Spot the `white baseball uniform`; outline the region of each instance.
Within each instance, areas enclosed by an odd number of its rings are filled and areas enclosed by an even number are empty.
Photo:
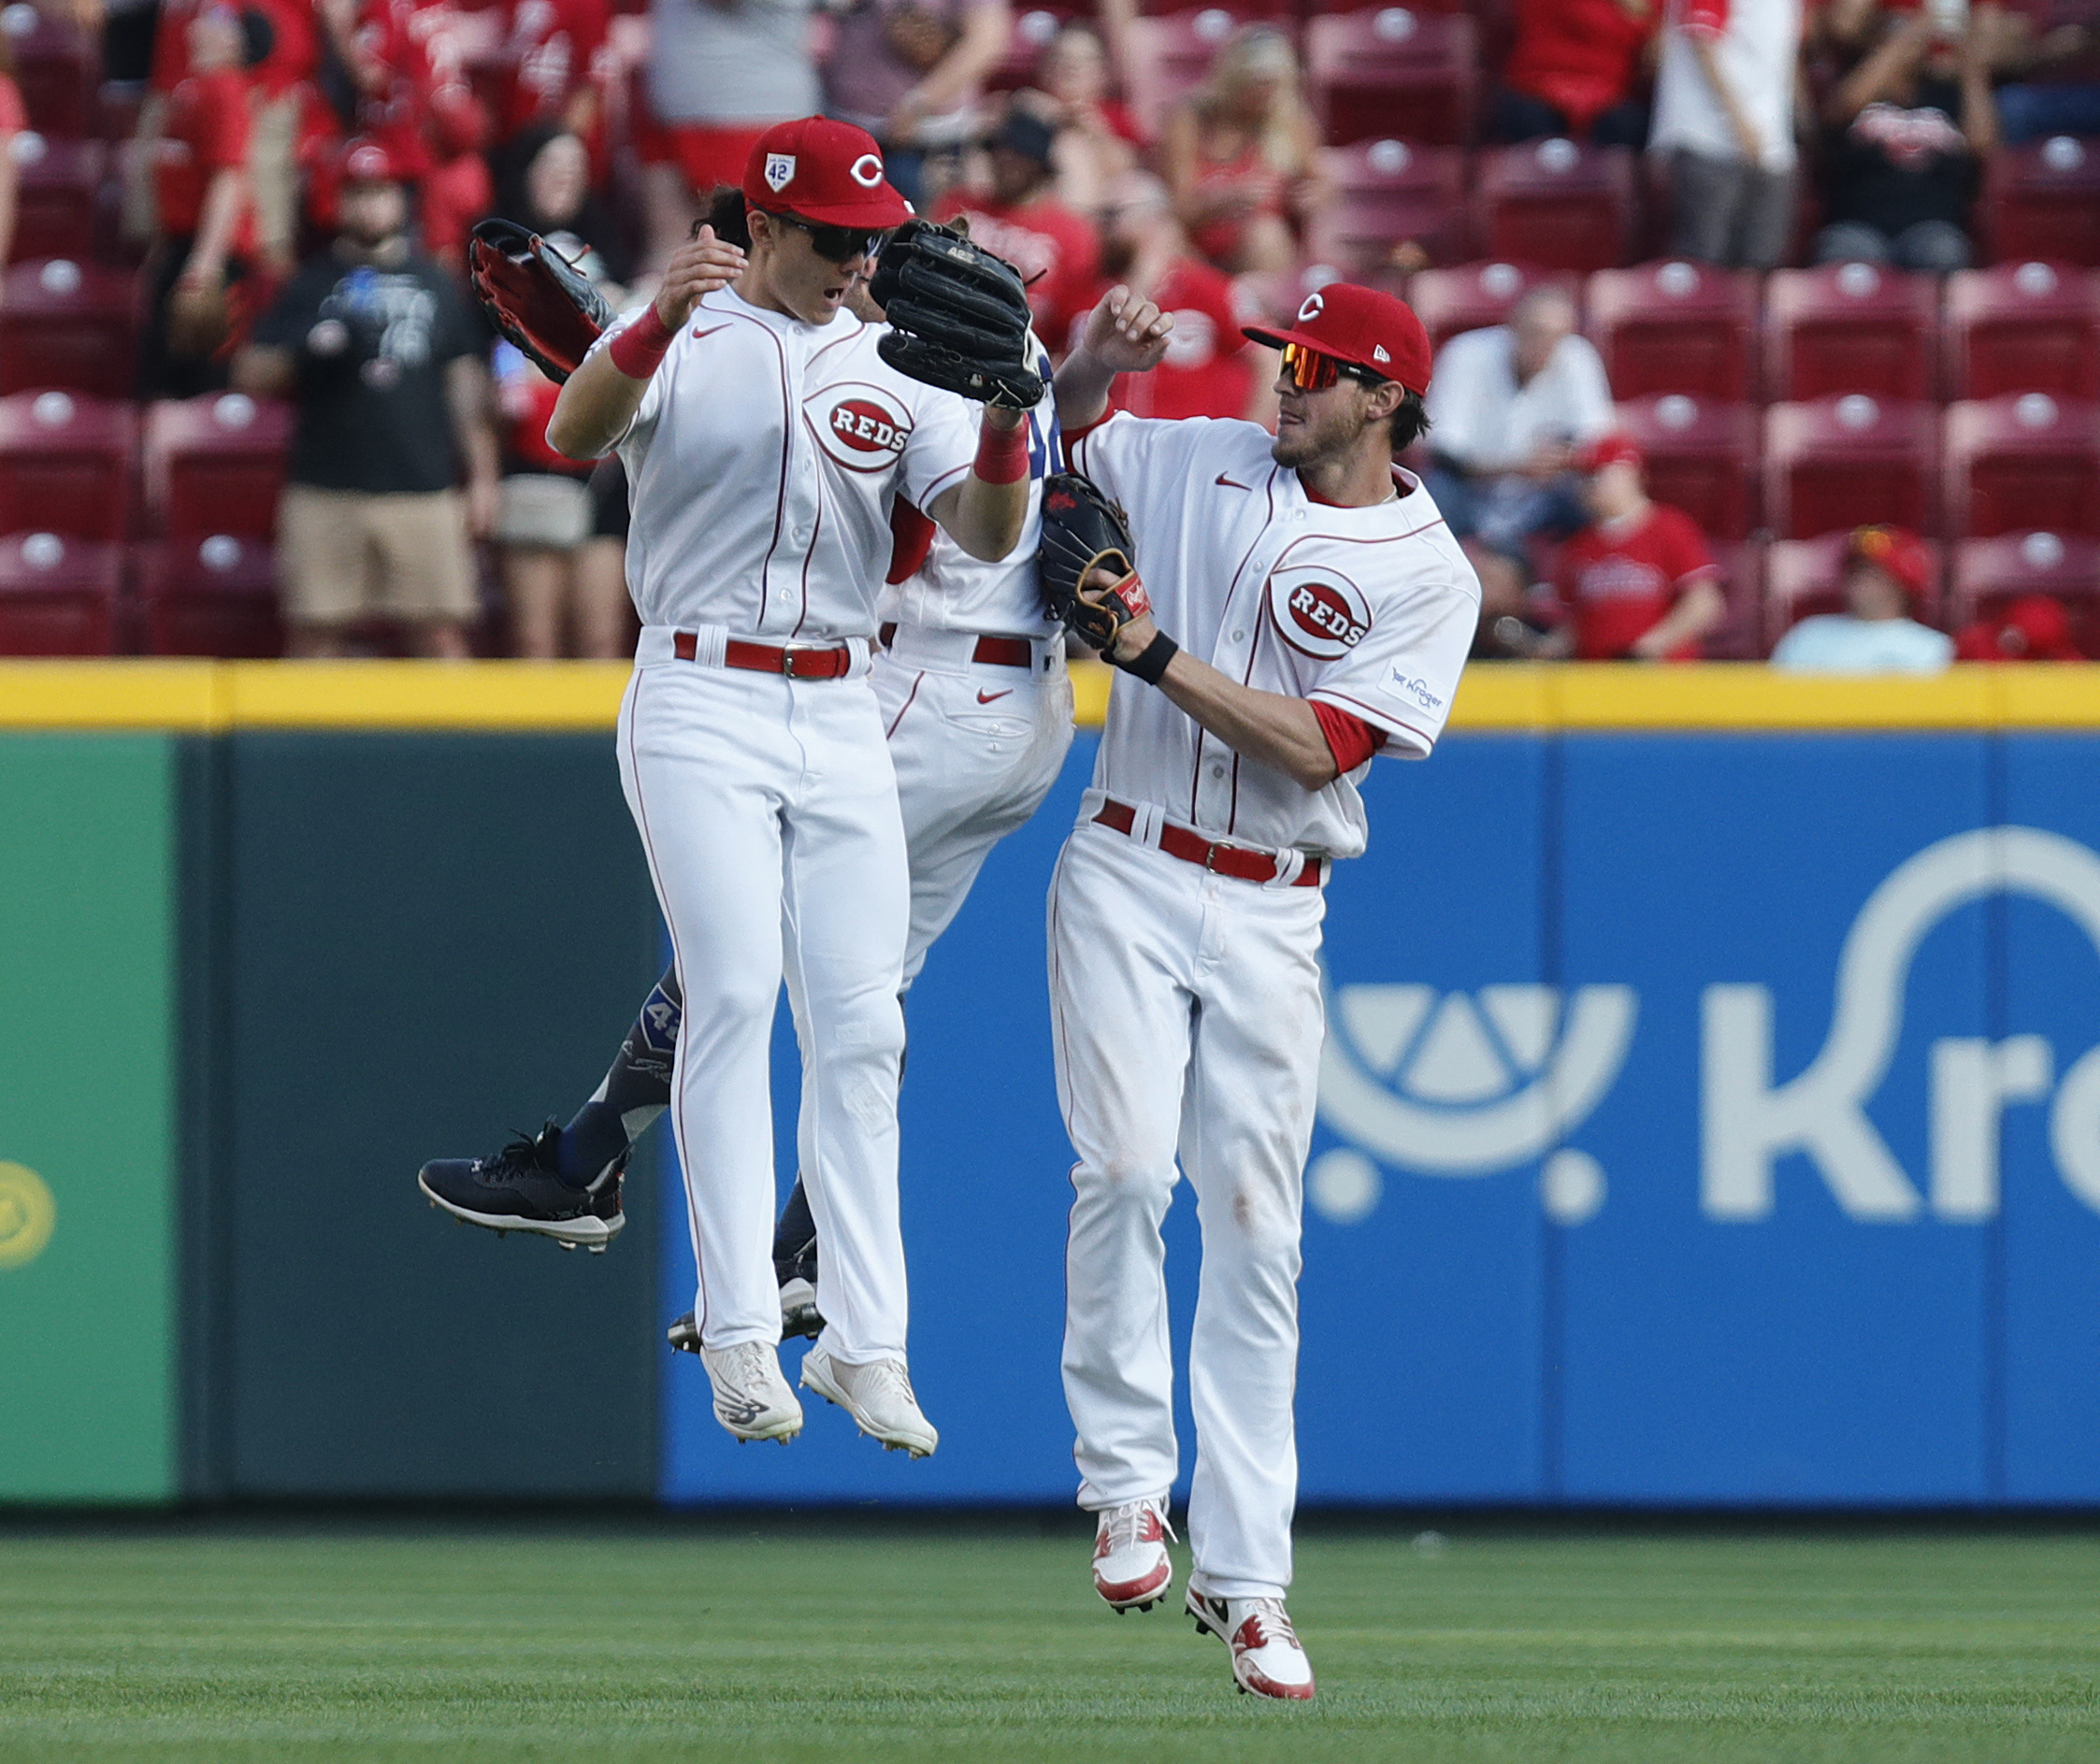
[[[845,1364],[905,1356],[907,1295],[897,1205],[897,1083],[904,1033],[899,1001],[909,911],[905,847],[883,714],[868,677],[893,495],[922,509],[970,472],[979,428],[973,406],[895,373],[875,352],[879,331],[843,309],[821,327],[753,306],[728,288],[704,296],[673,342],[617,449],[628,471],[633,512],[626,576],[643,627],[618,727],[621,774],[672,938],[684,999],[670,1101],[699,1276],[695,1312],[707,1348],[779,1340],[780,1312],[770,1256],[775,1188],[768,1067],[770,1027],[784,970],[803,1051],[801,1166],[825,1253],[821,1296],[828,1351]],[[792,678],[727,665],[744,645],[847,647],[851,665],[841,678]]]
[[[1314,1120],[1323,1016],[1317,954],[1327,860],[1358,854],[1367,839],[1359,767],[1316,792],[1230,750],[1149,685],[1117,679],[1092,784],[1057,865],[1049,904],[1049,958],[1059,1100],[1077,1158],[1068,1248],[1064,1382],[1076,1430],[1082,1507],[1098,1510],[1168,1493],[1177,1470],[1161,1226],[1181,1165],[1196,1192],[1204,1248],[1188,1374],[1199,1444],[1188,1515],[1196,1589],[1222,1598],[1280,1596],[1288,1584],[1296,1472],[1293,1418],[1302,1172]],[[1249,687],[1331,704],[1385,734],[1384,753],[1424,757],[1442,729],[1478,617],[1479,583],[1419,480],[1396,469],[1397,498],[1359,509],[1320,504],[1270,457],[1271,437],[1252,424],[1224,420],[1145,421],[1119,414],[1070,443],[1073,465],[1126,508],[1155,617],[1186,650]],[[1201,862],[1212,841],[1243,848],[1272,880],[1243,880]]]

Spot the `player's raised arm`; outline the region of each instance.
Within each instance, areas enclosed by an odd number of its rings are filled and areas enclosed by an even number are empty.
[[[1148,371],[1163,359],[1174,321],[1153,302],[1137,297],[1129,287],[1118,285],[1108,292],[1088,316],[1081,339],[1055,376],[1058,421],[1069,436],[1098,423],[1106,411],[1111,385],[1119,373]]]
[[[745,254],[740,247],[720,239],[705,225],[673,255],[663,284],[652,305],[619,328],[606,347],[592,351],[564,384],[547,430],[548,443],[566,457],[582,460],[602,456],[628,428],[640,406],[650,380],[701,296],[735,282],[744,269]]]

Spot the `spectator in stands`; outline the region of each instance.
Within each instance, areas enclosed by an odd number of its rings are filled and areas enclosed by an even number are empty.
[[[2084,21],[2064,22],[2037,37],[2029,15],[2012,8],[2001,13],[2002,34],[1992,59],[1993,72],[2004,81],[1995,93],[2002,139],[2007,145],[2021,145],[2058,135],[2100,136],[2100,8],[2088,5]]]
[[[589,146],[599,142],[602,161],[601,103],[595,77],[601,70],[610,22],[609,0],[508,0],[498,93],[495,105],[494,137],[499,150],[530,127],[559,126]]]
[[[1109,94],[1109,63],[1100,36],[1085,23],[1066,23],[1045,46],[1036,67],[1036,86],[1016,95],[1015,104],[1045,119],[1055,131],[1053,160],[1059,198],[1075,212],[1094,216],[1105,208],[1118,181],[1137,166],[1143,145],[1143,136],[1128,108]]]
[[[1680,256],[1733,268],[1772,269],[1786,256],[1793,226],[1796,153],[1794,113],[1803,25],[1801,0],[1674,0],[1662,40],[1651,151],[1668,160],[1673,205],[1671,250]]]
[[[810,50],[810,0],[651,0],[647,89],[649,116],[637,121],[636,145],[645,171],[646,268],[658,275],[717,187],[741,185],[749,151],[765,130],[780,122],[814,113],[821,108],[818,79]]]
[[[870,132],[883,146],[886,179],[915,207],[929,208],[958,170],[962,151],[981,135],[982,81],[1006,53],[1013,24],[1007,0],[853,0],[838,22],[833,44],[823,71],[827,110]],[[928,155],[938,155],[942,165],[929,170]]]
[[[1582,495],[1592,521],[1560,549],[1554,587],[1565,616],[1546,652],[1584,661],[1698,659],[1701,638],[1719,623],[1725,612],[1719,570],[1704,536],[1690,516],[1676,508],[1654,503],[1646,494],[1643,455],[1632,438],[1614,433],[1592,444],[1579,461],[1585,479]]]
[[[1640,148],[1648,136],[1649,108],[1643,86],[1646,61],[1657,28],[1660,0],[1517,0],[1515,39],[1495,97],[1492,131],[1497,139],[1512,142],[1552,136],[1587,137],[1599,144]]]
[[[1944,35],[1934,10],[1922,10],[1896,25],[1841,82],[1826,105],[1827,139],[1823,155],[1826,224],[1815,244],[1817,263],[1864,261],[1939,273],[1963,268],[1972,261],[1965,213],[1979,186],[1981,166],[1997,146],[1998,131],[1988,63],[1989,7],[1979,7],[1956,37]]]
[[[985,146],[988,177],[983,189],[953,188],[933,211],[942,221],[966,216],[971,238],[1015,266],[1027,286],[1037,336],[1060,359],[1075,323],[1091,308],[1099,275],[1100,246],[1095,224],[1065,206],[1055,192],[1053,128],[1033,111],[1015,106]]]
[[[1930,556],[1917,536],[1900,527],[1870,526],[1854,531],[1847,551],[1842,585],[1848,610],[1843,614],[1816,615],[1799,622],[1782,637],[1770,658],[1774,667],[1797,672],[1841,674],[1938,673],[1952,660],[1953,644],[1945,634],[1915,621],[1911,614],[1930,584]]]
[[[272,28],[261,12],[214,6],[188,18],[188,70],[166,95],[152,145],[158,232],[149,267],[148,321],[140,340],[139,385],[146,397],[188,397],[225,385],[224,350],[242,324],[241,306],[255,243],[248,169],[251,136],[251,95],[248,73],[270,53]]]
[[[2079,661],[2085,659],[2073,638],[2068,615],[2063,604],[2049,595],[2034,594],[2018,596],[1999,617],[1976,620],[1963,629],[1955,639],[1955,659],[1972,662]]]
[[[1222,45],[1204,84],[1177,107],[1165,124],[1159,145],[1159,164],[1185,227],[1206,259],[1230,273],[1287,271],[1297,264],[1297,230],[1331,200],[1332,194],[1320,166],[1318,135],[1302,88],[1298,61],[1288,37],[1272,25],[1248,25]]]
[[[540,234],[570,261],[591,254],[593,280],[613,285],[610,297],[617,308],[632,271],[616,220],[592,189],[590,157],[584,142],[574,133],[555,122],[537,122],[519,132],[501,157],[503,171],[496,200],[498,211]]]
[[[1564,536],[1588,523],[1573,471],[1579,450],[1611,431],[1615,415],[1604,365],[1593,345],[1576,333],[1573,296],[1557,284],[1542,283],[1525,293],[1503,325],[1462,333],[1446,341],[1435,361],[1427,407],[1431,420],[1430,488],[1455,536],[1468,542],[1489,599],[1507,606],[1520,602],[1531,579],[1528,547],[1534,535]]]
[[[278,543],[293,654],[310,657],[347,654],[357,624],[381,615],[400,621],[418,653],[465,658],[479,607],[467,535],[489,532],[497,504],[497,457],[482,333],[451,276],[410,245],[408,174],[380,143],[359,138],[344,153],[337,186],[338,235],[331,249],[301,267],[235,361],[234,384],[252,395],[295,399],[297,414],[287,488],[280,504]],[[467,496],[458,491],[464,459]]]

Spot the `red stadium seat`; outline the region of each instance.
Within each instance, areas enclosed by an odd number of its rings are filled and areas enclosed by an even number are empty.
[[[1860,263],[1773,272],[1766,284],[1767,394],[1773,401],[1815,399],[1852,392],[1892,400],[1930,398],[1935,391],[1934,357],[1937,326],[1938,291],[1934,278]]]
[[[1788,628],[1806,617],[1846,611],[1841,580],[1850,535],[1850,528],[1808,538],[1775,540],[1766,552],[1763,599],[1764,648],[1767,653]],[[1925,548],[1932,561],[1927,591],[1914,613],[1920,622],[1936,626],[1942,624],[1941,558],[1938,544],[1927,540]]]
[[[1702,645],[1705,659],[1748,661],[1762,656],[1762,594],[1763,547],[1754,541],[1715,544],[1713,550],[1722,571],[1721,584],[1727,610],[1721,623],[1708,633]]]
[[[2032,595],[2045,595],[2063,603],[2068,615],[2073,640],[2086,657],[2100,657],[2100,540],[2041,530],[1963,541],[1954,550],[1950,588],[1949,624],[1957,629],[1974,621],[2001,619],[2014,601]]]
[[[1335,146],[1395,136],[1441,145],[1466,145],[1473,139],[1477,96],[1477,45],[1474,22],[1468,15],[1388,5],[1378,9],[1313,16],[1306,26],[1306,72],[1325,140]]]
[[[1560,285],[1579,304],[1581,285],[1574,274],[1542,271],[1508,263],[1477,263],[1444,269],[1421,270],[1408,284],[1405,296],[1425,326],[1433,348],[1454,334],[1503,323],[1516,303],[1528,289],[1543,281]]]
[[[1749,272],[1722,270],[1679,261],[1594,272],[1587,285],[1588,333],[1603,357],[1615,396],[1624,400],[1654,394],[1681,393],[1717,401],[1738,402],[1753,397],[1754,348],[1759,319],[1757,277]]]
[[[4,300],[0,300],[0,394],[55,387],[113,399],[128,396],[134,388],[137,292],[132,273],[56,258],[13,265],[6,271]]]
[[[2059,136],[2027,146],[2002,148],[1988,161],[1983,192],[1984,232],[1996,261],[2040,260],[2100,267],[2100,142]]]
[[[96,194],[102,179],[106,151],[100,140],[52,140],[32,130],[15,135],[10,148],[18,177],[17,218],[10,262],[50,257],[83,259],[93,253]]]
[[[2029,393],[1951,405],[1947,413],[1945,468],[1949,530],[1962,538],[1982,538],[2032,528],[2100,537],[2100,405]]]
[[[93,42],[77,25],[23,3],[0,8],[0,29],[7,33],[30,126],[49,138],[73,140],[94,135],[99,120],[99,54]]]
[[[1708,538],[1718,543],[1737,543],[1748,538],[1758,523],[1758,425],[1755,409],[1746,404],[1722,404],[1675,394],[1623,402],[1617,407],[1618,425],[1639,444],[1646,456],[1648,495],[1690,513]]]
[[[1387,269],[1393,246],[1404,240],[1417,243],[1435,263],[1456,263],[1467,255],[1463,154],[1456,148],[1413,148],[1395,139],[1325,151],[1326,167],[1337,192],[1337,200],[1317,217],[1308,231],[1306,251],[1313,260],[1337,268],[1348,280],[1364,280]]]
[[[1558,138],[1491,150],[1482,154],[1475,194],[1475,236],[1490,255],[1545,267],[1590,271],[1631,263],[1638,237],[1637,165],[1631,149],[1595,147]]]
[[[137,435],[137,410],[127,403],[99,401],[58,390],[0,397],[0,532],[50,531],[65,536],[112,541],[126,538],[131,497],[131,468]]]
[[[2038,261],[1955,273],[1947,280],[1945,322],[1946,380],[1951,396],[1983,399],[2007,393],[2040,391],[2075,398],[2100,398],[2100,271],[2054,266]]]
[[[1145,136],[1157,136],[1165,119],[1177,102],[1203,82],[1218,50],[1241,21],[1222,7],[1132,20],[1129,28],[1129,104]]]
[[[1931,537],[1938,532],[1938,413],[1935,407],[1920,402],[1882,400],[1860,393],[1836,398],[1774,405],[1765,413],[1764,458],[1766,519],[1776,536],[1796,539],[1876,523],[1901,525]]]
[[[112,652],[122,568],[122,549],[114,545],[63,538],[46,531],[0,537],[0,655],[93,655]]]
[[[283,482],[295,414],[290,404],[252,399],[241,394],[222,394],[180,401],[160,401],[148,408],[144,434],[146,495],[158,529],[173,537],[222,534],[267,539],[275,533],[277,499]]]
[[[204,655],[235,658],[272,658],[283,653],[283,631],[272,550],[266,542],[223,534],[169,539],[138,548],[139,578],[148,653],[163,655]]]

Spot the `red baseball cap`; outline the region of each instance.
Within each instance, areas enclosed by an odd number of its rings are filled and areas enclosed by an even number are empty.
[[[1580,471],[1592,473],[1613,464],[1627,463],[1638,469],[1645,469],[1645,456],[1638,445],[1631,437],[1621,433],[1610,433],[1597,438],[1582,450],[1577,462]]]
[[[1337,281],[1306,296],[1290,329],[1279,332],[1255,326],[1243,327],[1244,337],[1277,350],[1293,343],[1393,380],[1417,394],[1426,394],[1431,376],[1431,349],[1426,331],[1411,308],[1392,294]]]
[[[912,215],[910,205],[886,180],[881,151],[873,137],[855,125],[825,117],[810,117],[775,124],[759,137],[747,159],[741,193],[754,207],[768,212],[788,212],[817,223],[872,229],[897,226]]]
[[[1857,527],[1849,537],[1847,559],[1864,559],[1885,571],[1913,597],[1923,596],[1929,587],[1933,566],[1930,555],[1918,535],[1900,527],[1880,525]]]

